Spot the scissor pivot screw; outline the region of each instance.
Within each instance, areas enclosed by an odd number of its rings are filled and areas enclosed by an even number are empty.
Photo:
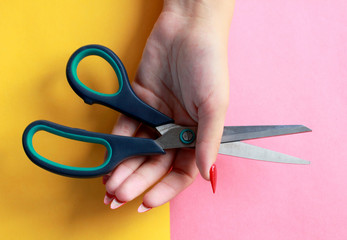
[[[185,144],[189,144],[193,142],[194,142],[195,138],[195,134],[192,130],[188,129],[183,129],[185,130],[182,130],[180,134],[180,138],[181,142]]]

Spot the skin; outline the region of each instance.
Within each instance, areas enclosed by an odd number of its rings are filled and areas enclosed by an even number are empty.
[[[229,101],[229,81],[227,61],[227,43],[230,23],[233,11],[233,1],[187,1],[169,0],[164,2],[164,7],[148,39],[137,74],[132,86],[136,94],[145,102],[175,120],[176,124],[189,126],[198,125],[196,150],[188,149],[168,150],[166,155],[130,158],[117,167],[110,175],[105,185],[106,191],[120,202],[129,202],[147,190],[152,187],[144,196],[143,201],[144,206],[151,208],[159,206],[169,201],[186,188],[193,182],[199,172],[204,179],[210,180],[209,171],[216,158],[223,130],[225,116]],[[123,115],[119,119],[113,130],[113,134],[128,136],[147,137],[155,137],[151,131],[138,122]],[[105,197],[105,204],[111,203],[113,198]]]

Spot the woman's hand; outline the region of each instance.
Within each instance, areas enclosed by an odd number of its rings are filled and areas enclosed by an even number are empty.
[[[155,25],[145,47],[136,78],[132,85],[135,92],[143,101],[174,119],[176,124],[189,126],[198,125],[197,139],[195,151],[190,149],[168,150],[166,155],[145,157],[145,156],[128,159],[118,166],[109,176],[105,176],[106,189],[105,204],[111,203],[111,208],[116,208],[127,202],[132,200],[153,186],[144,196],[143,203],[139,208],[140,212],[159,206],[169,201],[193,182],[199,171],[202,177],[209,181],[210,177],[209,170],[216,159],[223,130],[225,116],[229,100],[229,85],[227,59],[227,43],[230,23],[233,10],[233,1],[181,1],[173,0],[164,2],[164,8]],[[112,133],[118,135],[144,137],[153,137],[146,127],[140,126],[139,122],[122,115]]]

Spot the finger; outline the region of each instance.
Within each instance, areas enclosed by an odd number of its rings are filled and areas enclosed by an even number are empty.
[[[165,155],[153,156],[149,158],[135,171],[116,189],[115,194],[120,201],[128,202],[132,200],[137,197],[149,188],[159,180],[167,173],[171,166],[173,160],[175,156],[175,151],[168,151]]]
[[[139,122],[124,115],[120,115],[116,125],[115,125],[113,129],[112,134],[116,135],[127,136],[133,136],[138,128],[140,124]],[[103,184],[106,185],[106,184],[110,178],[111,174],[111,173],[104,175],[102,179]],[[105,158],[106,160],[107,155],[106,153]]]
[[[113,199],[113,195],[109,194],[106,190],[106,193],[104,199],[104,204],[108,205]],[[102,177],[102,181],[104,185],[106,185],[111,175],[111,173],[109,173],[107,174]]]
[[[108,193],[115,195],[116,189],[132,174],[141,166],[146,159],[146,157],[142,156],[140,157],[136,157],[130,158],[125,161],[116,168],[112,173],[105,186]]]
[[[149,191],[146,193],[143,199],[143,205],[149,208],[157,207],[169,201],[186,188],[192,183],[198,174],[198,170],[196,166],[195,159],[195,154],[194,150],[190,149],[181,149],[176,155],[172,169],[168,175],[166,176],[157,184]]]
[[[161,89],[162,92],[163,90],[162,88],[158,88],[158,86],[155,86],[156,82],[157,81],[152,81],[154,85],[154,86],[150,87],[146,87],[142,84],[140,80],[136,81],[132,84],[133,89],[136,93],[139,98],[147,104],[152,107],[164,114],[168,116],[172,116],[173,113],[169,106],[164,100],[164,99],[159,97],[156,93],[153,92],[153,89]]]
[[[125,115],[121,115],[118,120],[116,125],[115,125],[113,129],[112,134],[116,135],[127,136],[134,136],[140,124],[140,122],[129,117]]]
[[[196,148],[196,159],[198,167],[202,177],[208,180],[210,179],[209,172],[212,165],[215,161],[217,156],[223,131],[226,112],[227,110],[228,98],[224,99],[219,100],[221,101],[211,99],[211,101],[206,102],[203,106],[199,107],[198,114],[198,126]]]
[[[105,185],[110,177],[111,174],[110,173],[105,175],[102,177],[102,183]]]
[[[117,166],[113,172],[108,175],[110,175],[105,185],[106,189],[106,190],[109,194],[114,196],[117,188],[134,172],[141,166],[146,159],[146,157],[144,156],[135,156],[137,157],[130,158],[126,160]],[[143,137],[143,138],[147,137],[147,138],[151,136],[152,132],[147,128],[143,126],[141,126],[135,134],[135,137]],[[105,199],[105,204],[108,204],[111,200],[112,202],[112,198],[107,198],[107,202]]]

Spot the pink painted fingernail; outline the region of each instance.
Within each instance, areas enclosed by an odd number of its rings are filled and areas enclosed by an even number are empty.
[[[126,203],[127,202],[121,202],[119,201],[115,198],[114,198],[111,203],[110,208],[112,209],[116,209],[120,207]]]
[[[213,192],[214,194],[216,190],[217,176],[217,169],[215,164],[213,164],[210,169],[210,180]]]
[[[152,209],[153,208],[151,208],[144,206],[143,202],[139,207],[138,210],[139,213],[143,213],[148,211]]]
[[[106,193],[104,199],[104,204],[107,205],[111,203],[111,202],[115,197],[115,196],[107,192]]]

